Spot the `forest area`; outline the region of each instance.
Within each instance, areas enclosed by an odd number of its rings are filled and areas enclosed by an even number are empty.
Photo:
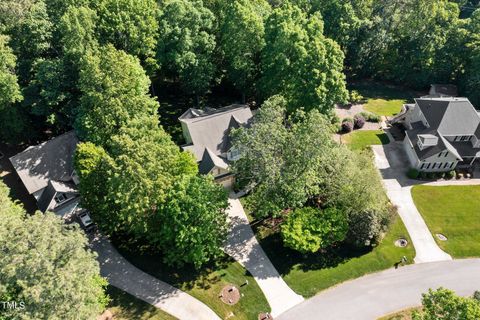
[[[382,189],[379,175],[368,154],[353,151],[332,141],[335,104],[344,105],[355,99],[351,84],[363,80],[393,84],[421,92],[434,83],[457,85],[461,96],[468,97],[474,106],[480,107],[480,1],[456,0],[1,0],[0,5],[0,143],[19,150],[73,130],[80,140],[74,159],[83,206],[90,211],[100,230],[125,247],[161,254],[161,262],[170,267],[200,269],[224,258],[223,246],[228,233],[228,193],[209,175],[200,175],[193,153],[182,152],[178,116],[189,108],[217,107],[244,102],[257,111],[250,126],[233,131],[233,145],[243,156],[231,166],[240,187],[249,189],[249,204],[256,219],[275,219],[286,216],[281,229],[282,244],[302,255],[323,253],[340,245],[369,251],[379,243],[396,214]],[[5,247],[13,256],[0,262],[0,298],[22,297],[37,301],[26,319],[67,318],[89,319],[103,311],[108,303],[105,280],[99,276],[99,267],[92,252],[85,249],[88,240],[77,230],[72,231],[52,215],[28,215],[19,203],[9,198],[9,190],[0,182],[0,248]],[[78,311],[42,303],[36,291],[78,302]],[[36,265],[37,256],[14,242],[30,237],[38,242],[46,264]],[[63,294],[54,290],[59,273],[68,284]],[[42,278],[41,289],[32,279],[42,271],[57,270]],[[13,240],[6,230],[18,230]],[[22,267],[12,268],[13,262],[21,260]],[[66,267],[59,271],[52,266],[59,263]],[[0,319],[8,319],[12,314],[0,314]]]

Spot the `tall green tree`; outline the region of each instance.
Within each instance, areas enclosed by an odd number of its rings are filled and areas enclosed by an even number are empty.
[[[80,73],[79,88],[82,94],[78,110],[78,114],[75,125],[77,132],[81,138],[101,146],[106,145],[112,136],[134,119],[155,115],[159,106],[157,101],[149,95],[150,81],[140,64],[138,59],[122,51],[116,50],[111,44],[98,50],[89,52],[83,60],[82,68]]]
[[[348,96],[343,71],[343,65],[344,55],[339,46],[333,40],[326,38],[323,34],[323,24],[320,14],[314,14],[309,17],[297,7],[287,3],[275,9],[267,20],[265,33],[266,43],[262,56],[262,77],[260,81],[260,87],[263,97],[279,94],[283,95],[288,102],[291,110],[302,108],[306,110],[316,109],[325,114],[330,113],[336,103],[345,102]]]
[[[428,293],[422,294],[422,302],[423,310],[420,312],[413,312],[413,320],[435,320],[439,319],[452,320],[474,320],[480,318],[480,302],[476,299],[467,297],[467,298],[458,296],[452,291],[444,288],[440,288],[436,290],[429,289]]]
[[[298,209],[289,214],[286,220],[282,225],[281,230],[283,240],[286,246],[303,253],[314,253],[322,249],[325,249],[334,244],[344,240],[347,234],[348,226],[346,214],[335,208],[328,208],[324,210],[320,210],[310,207],[306,207]]]
[[[102,0],[93,2],[93,6],[96,10],[99,19],[98,24],[98,29],[99,39],[101,44],[113,44],[117,49],[126,51],[126,52],[139,58],[142,63],[150,75],[157,68],[155,56],[155,49],[157,44],[158,30],[158,24],[157,20],[159,13],[157,1],[153,0]]]
[[[162,3],[161,9],[162,13],[159,17],[159,38],[157,52],[157,56],[159,63],[164,69],[167,75],[177,77],[186,92],[197,96],[202,95],[209,89],[214,77],[215,69],[213,54],[216,44],[214,32],[215,15],[204,6],[202,0],[167,0]]]
[[[227,77],[242,94],[245,103],[245,95],[255,93],[254,86],[259,75],[260,53],[265,45],[264,34],[264,21],[270,11],[270,6],[267,1],[263,0],[250,1],[246,0],[238,0],[229,2],[226,6],[220,26],[219,46],[224,58],[227,72]]]
[[[19,103],[23,98],[20,89],[16,72],[16,58],[12,50],[8,45],[9,37],[0,34],[0,140],[3,141],[13,142],[17,141],[22,137],[26,124],[24,112],[23,113]]]
[[[32,216],[27,216],[23,208],[8,198],[8,190],[4,184],[0,182],[0,245],[3,253],[0,262],[0,300],[5,301],[25,302],[25,309],[21,311],[21,319],[92,319],[104,310],[108,301],[104,291],[107,281],[100,277],[99,266],[94,254],[87,248],[88,241],[84,233],[77,227],[66,225],[62,219],[51,213],[43,214],[39,212]],[[19,310],[1,308],[0,313],[0,318],[13,319],[19,316]],[[75,301],[75,308],[71,307],[71,301]]]

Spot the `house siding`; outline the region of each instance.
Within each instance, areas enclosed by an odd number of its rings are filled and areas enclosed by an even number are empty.
[[[403,144],[404,148],[409,160],[411,168],[418,168],[419,164],[419,160],[414,150],[412,143],[409,138],[407,134],[404,139]]]
[[[422,171],[431,172],[442,172],[449,171],[455,169],[458,163],[457,158],[453,154],[449,152],[447,156],[443,156],[439,157],[440,152],[420,162],[418,169]],[[422,170],[422,163],[426,164]],[[447,150],[441,151],[446,152]]]

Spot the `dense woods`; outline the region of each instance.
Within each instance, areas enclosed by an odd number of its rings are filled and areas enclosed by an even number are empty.
[[[253,0],[160,0],[80,0],[5,0],[0,3],[0,141],[11,143],[34,142],[48,136],[74,129],[82,141],[75,156],[84,204],[106,233],[126,235],[152,249],[165,252],[165,262],[181,265],[187,263],[199,266],[221,255],[220,245],[225,239],[227,194],[209,178],[198,176],[195,161],[190,154],[182,153],[163,126],[162,113],[154,88],[168,83],[178,89],[177,98],[190,97],[193,104],[204,108],[204,98],[219,90],[228,92],[231,102],[246,102],[262,107],[252,128],[238,133],[237,142],[245,157],[235,165],[240,181],[252,188],[252,204],[259,216],[272,216],[286,209],[300,210],[306,204],[317,204],[318,210],[294,214],[287,224],[292,228],[315,226],[311,221],[323,216],[325,224],[350,225],[349,229],[339,228],[336,241],[347,239],[357,244],[370,244],[381,232],[388,213],[385,199],[378,187],[361,178],[374,171],[368,160],[330,142],[332,110],[335,104],[349,102],[348,81],[369,78],[397,83],[415,89],[424,89],[432,83],[454,83],[476,106],[480,105],[480,13],[478,1],[416,0]],[[296,243],[291,246],[314,251],[334,240],[325,238],[320,244]],[[320,226],[313,233],[323,234]],[[350,194],[362,195],[352,200]]]

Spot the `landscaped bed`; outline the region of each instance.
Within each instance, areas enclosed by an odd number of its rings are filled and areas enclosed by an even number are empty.
[[[389,268],[393,268],[395,264],[399,262],[403,256],[407,257],[409,264],[413,260],[415,253],[411,244],[404,248],[394,246],[395,239],[403,238],[411,243],[406,230],[400,218],[396,217],[382,243],[372,250],[366,249],[361,250],[350,246],[344,246],[330,250],[328,252],[309,255],[303,255],[293,250],[284,247],[279,233],[268,235],[263,239],[259,239],[263,248],[277,269],[282,275],[284,279],[293,290],[305,297],[310,297],[327,288],[348,280],[356,278],[366,274]],[[257,237],[262,237],[257,231]]]
[[[176,318],[149,304],[113,286],[109,286],[107,289],[107,293],[111,299],[108,309],[113,315],[115,320],[129,320],[133,319],[140,320],[175,320]]]
[[[480,186],[414,186],[412,190],[412,194],[414,202],[434,237],[440,247],[455,258],[475,257],[480,255]],[[443,241],[439,240],[436,234],[444,235],[448,241]]]
[[[416,307],[414,308],[408,309],[385,316],[378,319],[376,320],[412,320],[412,313],[415,311],[420,311],[421,309],[421,307]]]
[[[222,264],[222,266],[211,268],[204,268],[197,272],[193,267],[179,268],[169,267],[163,263],[161,255],[142,254],[119,248],[119,252],[134,265],[145,272],[186,292],[206,304],[223,319],[228,317],[233,313],[235,319],[257,319],[259,312],[270,312],[269,305],[254,278],[239,264],[230,260]],[[235,305],[231,306],[222,302],[219,295],[224,287],[231,284],[239,288],[241,296],[240,301]],[[245,285],[247,279],[249,284]]]
[[[342,141],[346,144],[353,150],[362,150],[372,145],[380,145],[389,143],[389,139],[387,135],[381,130],[358,130],[342,136]]]

